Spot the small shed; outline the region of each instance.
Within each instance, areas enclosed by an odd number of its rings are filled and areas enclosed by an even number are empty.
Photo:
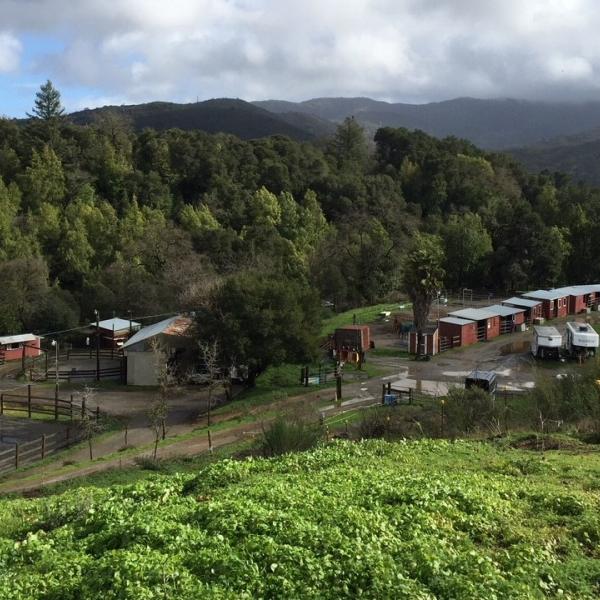
[[[103,320],[98,323],[94,322],[90,323],[92,330],[94,336],[97,330],[99,331],[101,348],[120,349],[127,340],[130,337],[141,328],[141,324],[134,321],[115,317],[110,319]]]
[[[502,302],[503,306],[515,307],[524,309],[524,318],[527,323],[533,323],[534,319],[539,318],[543,316],[542,309],[542,301],[529,298],[512,297]]]
[[[452,316],[477,322],[477,341],[483,341],[492,339],[500,335],[500,316],[498,311],[487,308],[469,308],[450,312],[448,316]]]
[[[31,334],[17,334],[19,335],[4,336],[0,337],[0,363],[6,361],[22,359],[23,354],[27,357],[37,357],[41,355],[41,337]]]
[[[409,353],[431,356],[437,354],[439,350],[439,330],[437,325],[432,324],[425,327],[422,332],[420,353],[418,347],[418,335],[416,329],[413,328],[409,333],[408,344]]]
[[[568,294],[568,313],[573,315],[587,312],[587,310],[598,304],[598,290],[600,290],[600,286],[591,284],[593,285],[579,285],[556,289],[555,292],[560,292]]]
[[[338,360],[346,362],[358,362],[364,360],[364,353],[370,348],[370,328],[366,325],[349,325],[342,328],[336,329],[333,338],[333,346],[334,354]]]
[[[439,319],[439,341],[440,351],[448,350],[454,347],[466,346],[477,342],[477,323],[474,321],[450,316]]]
[[[567,316],[569,307],[568,306],[569,293],[566,293],[560,289],[555,289],[551,290],[538,290],[522,294],[526,298],[531,298],[542,301],[542,316],[547,320]]]
[[[123,345],[127,363],[127,385],[156,385],[158,381],[158,367],[153,346],[155,341],[166,354],[168,364],[176,370],[180,370],[187,361],[192,362],[192,356],[196,346],[195,339],[191,334],[192,321],[189,317],[178,315],[141,329],[128,340]]]
[[[524,308],[501,305],[492,305],[486,309],[498,313],[500,318],[500,334],[512,333],[525,323],[525,310]]]

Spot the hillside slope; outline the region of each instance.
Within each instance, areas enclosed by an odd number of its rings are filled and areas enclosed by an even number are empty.
[[[478,145],[488,149],[504,149],[535,144],[554,137],[574,134],[600,127],[600,102],[574,103],[552,103],[505,99],[485,99],[463,98],[425,104],[391,103],[364,98],[317,98],[302,102],[262,101],[255,104],[272,112],[304,112],[327,120],[340,121],[349,116],[354,116],[371,130],[384,126],[420,129],[437,137],[454,136],[465,138]]]
[[[154,102],[146,104],[122,106],[109,106],[72,113],[68,117],[72,122],[82,125],[91,123],[100,115],[108,111],[115,112],[128,118],[135,129],[151,128],[159,130],[178,128],[185,130],[197,129],[210,133],[222,132],[232,134],[244,139],[250,139],[280,134],[299,141],[305,141],[328,135],[334,128],[333,124],[325,122],[320,118],[301,113],[275,114],[242,100],[232,99],[215,99],[202,102],[187,104],[179,104],[163,102]]]
[[[495,598],[597,598],[600,592],[600,527],[598,485],[600,458],[595,454],[548,454],[544,460],[523,452],[464,442],[423,441],[414,443],[342,442],[309,453],[291,455],[275,460],[220,461],[194,475],[163,476],[127,487],[77,489],[46,499],[0,501],[0,598],[13,600],[43,598],[79,599],[104,598],[351,598],[470,599]]]
[[[544,144],[529,147],[507,150],[533,174],[543,170],[568,174],[577,182],[582,181],[596,186],[600,186],[600,131],[593,130],[585,134],[554,140]]]

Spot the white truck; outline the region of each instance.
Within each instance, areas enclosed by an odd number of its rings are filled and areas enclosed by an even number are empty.
[[[558,330],[554,327],[548,326],[533,326],[533,339],[531,345],[531,352],[534,357],[545,359],[545,358],[558,360],[560,357],[560,352],[562,345],[562,337]]]
[[[599,348],[600,339],[598,334],[589,323],[581,322],[566,322],[565,346],[566,350],[570,356],[583,359],[591,356],[595,356],[598,346]]]

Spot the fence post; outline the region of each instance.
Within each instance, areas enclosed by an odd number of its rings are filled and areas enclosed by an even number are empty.
[[[32,411],[31,406],[31,400],[32,402],[31,395],[31,384],[28,384],[27,389],[28,398],[27,396],[28,405],[28,418],[31,418]]]
[[[18,469],[19,459],[19,442],[15,443],[15,469]]]
[[[96,422],[98,422],[100,418],[100,410],[99,406],[96,406],[95,417]],[[164,422],[163,424],[163,437],[164,435]],[[164,437],[163,438],[164,440]]]
[[[382,385],[382,393],[381,402],[382,406],[385,402],[386,386],[386,385],[384,382]]]
[[[300,380],[300,385],[303,385],[304,383],[304,367],[301,367]]]
[[[208,440],[209,452],[213,453],[212,439],[210,429],[207,430]]]
[[[3,394],[0,394],[0,415],[2,415],[4,411],[3,400]]]
[[[81,417],[83,418],[85,415],[85,403],[86,403],[85,399],[82,399],[81,410]]]
[[[54,402],[54,416],[55,420],[58,420],[58,397],[56,394]]]
[[[44,434],[42,434],[41,443],[41,458],[44,459],[45,457],[45,451],[46,439],[46,435]]]
[[[72,422],[73,418],[73,394],[71,394],[70,397],[70,406],[69,404],[70,419]]]

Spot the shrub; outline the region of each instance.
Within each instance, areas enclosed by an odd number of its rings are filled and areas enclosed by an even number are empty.
[[[297,418],[287,419],[284,417],[279,417],[271,423],[268,427],[263,429],[263,433],[260,444],[263,454],[268,457],[284,454],[291,452],[302,451],[315,447],[322,437],[322,428],[319,424],[309,423]]]

